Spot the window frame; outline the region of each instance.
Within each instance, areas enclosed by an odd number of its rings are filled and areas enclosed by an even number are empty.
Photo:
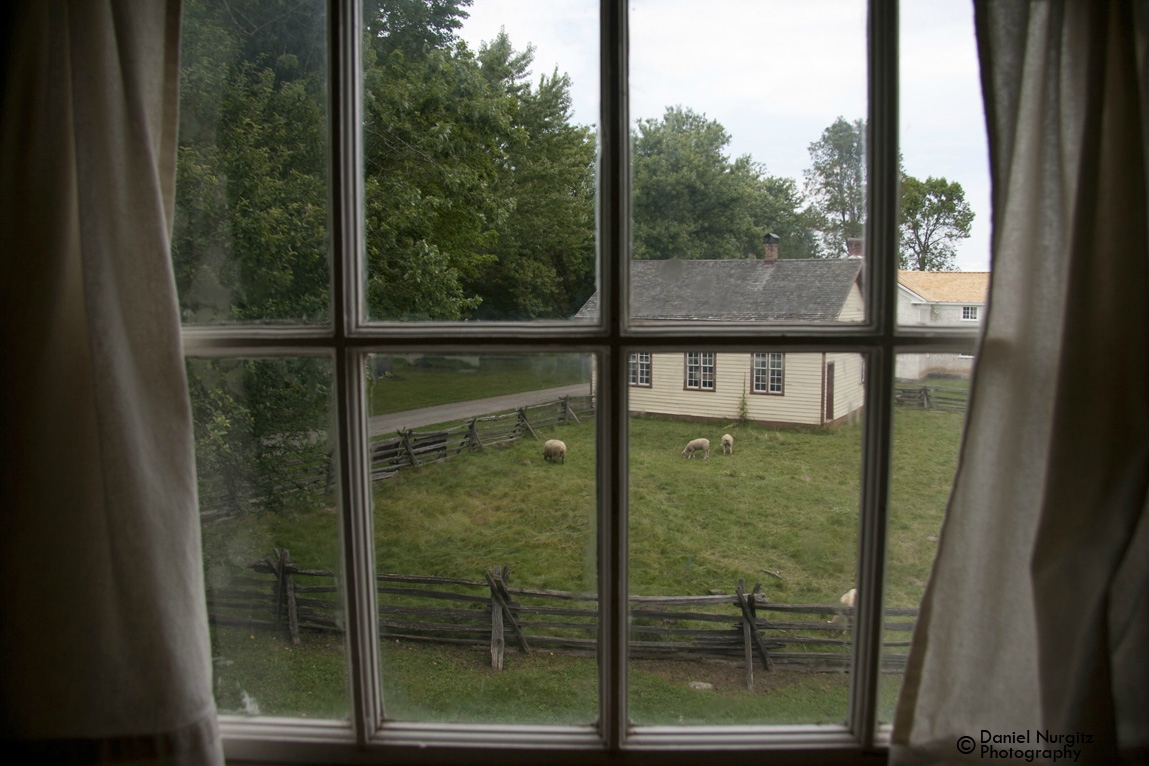
[[[867,205],[865,321],[806,326],[687,322],[660,325],[628,316],[630,222],[627,2],[600,0],[600,147],[597,202],[599,318],[588,322],[367,323],[363,293],[361,93],[361,4],[327,0],[330,323],[304,326],[188,326],[182,330],[185,357],[326,356],[334,368],[334,435],[351,708],[349,721],[220,717],[228,760],[291,762],[438,759],[448,763],[476,757],[534,763],[542,751],[581,762],[617,764],[621,755],[641,753],[645,760],[681,760],[682,749],[741,751],[756,760],[767,750],[777,762],[855,759],[888,745],[888,729],[877,725],[894,371],[897,353],[973,353],[977,333],[971,329],[898,327],[896,320],[898,205],[898,10],[896,0],[867,0]],[[716,353],[748,353],[765,345],[780,352],[852,352],[871,368],[866,381],[857,561],[857,598],[848,713],[843,726],[683,727],[631,726],[627,720],[627,435],[628,355],[638,347],[649,353],[684,353],[701,339]],[[383,722],[373,577],[374,551],[367,458],[365,357],[372,353],[401,353],[417,349],[433,353],[578,352],[593,355],[597,372],[597,467],[599,595],[599,721],[588,727],[446,724]]]
[[[961,320],[964,322],[975,322],[979,321],[979,306],[973,305],[964,305],[961,307],[962,311],[962,315]]]
[[[751,393],[759,395],[785,396],[785,352],[753,352],[752,357],[752,378]],[[760,371],[763,373],[765,386],[762,390],[758,388]],[[773,390],[775,370],[778,375],[777,390]],[[762,367],[757,366],[761,357],[765,357],[766,365]],[[779,364],[777,368],[773,366],[774,357],[778,357]]]
[[[650,352],[632,352],[629,357],[628,363],[629,379],[629,385],[633,387],[652,388],[652,356]],[[645,370],[646,376],[645,382],[643,382],[642,370]]]
[[[716,352],[684,352],[684,390],[711,393],[716,392]],[[695,377],[696,384],[691,386],[691,379],[692,373]],[[709,370],[709,388],[705,385],[708,379],[707,372]],[[695,362],[690,361],[692,356],[697,358]],[[706,358],[709,358],[709,364],[706,364]]]

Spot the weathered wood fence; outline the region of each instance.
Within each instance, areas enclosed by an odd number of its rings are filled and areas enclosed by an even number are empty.
[[[523,407],[507,413],[477,417],[447,429],[427,430],[399,429],[394,437],[372,442],[369,446],[371,477],[373,481],[390,478],[401,470],[451,459],[461,453],[512,442],[528,436],[538,439],[537,430],[556,425],[576,424],[594,415],[594,401],[592,396],[564,396],[556,401]],[[232,517],[262,500],[265,491],[255,481],[205,477],[200,486],[201,522],[208,523]],[[276,474],[270,485],[277,491],[329,490],[334,480],[331,453],[277,462],[272,467]]]
[[[966,411],[969,395],[968,389],[955,388],[940,386],[923,385],[910,387],[902,386],[895,386],[895,401],[897,405],[916,406],[928,409],[959,411]]]
[[[761,583],[748,592],[744,581],[739,581],[733,593],[701,596],[631,596],[630,656],[635,659],[682,660],[711,659],[740,663],[745,667],[747,688],[753,687],[753,671],[783,668],[844,672],[849,669],[853,609],[841,606],[772,603],[761,591]],[[493,668],[501,669],[507,648],[527,653],[539,650],[594,657],[598,647],[597,595],[590,593],[512,587],[507,565],[486,571],[482,580],[380,573],[376,578],[381,639],[489,648]],[[238,624],[285,631],[296,644],[304,630],[343,631],[339,602],[332,572],[300,569],[291,562],[289,552],[276,550],[273,556],[250,564],[249,569],[265,578],[237,577],[225,588],[208,590],[209,617],[214,624]],[[887,608],[887,619],[882,666],[884,671],[902,670],[917,608]]]
[[[431,431],[399,430],[395,438],[372,442],[370,446],[372,481],[389,478],[402,469],[447,460],[461,453],[512,442],[527,436],[538,439],[537,430],[551,426],[578,423],[584,418],[594,415],[594,402],[591,396],[565,396],[554,402],[528,406],[504,414],[476,417],[449,428]]]

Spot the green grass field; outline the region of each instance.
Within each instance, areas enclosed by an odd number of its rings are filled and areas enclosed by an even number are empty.
[[[853,584],[858,514],[861,427],[793,430],[635,418],[630,425],[630,591],[638,595],[702,594],[715,587],[731,593],[738,578],[760,582],[771,601],[786,603],[832,603]],[[594,425],[557,427],[540,438],[562,437],[569,449],[566,465],[544,463],[539,442],[527,440],[409,471],[375,486],[375,547],[379,572],[478,578],[493,565],[510,564],[514,586],[593,591],[596,579]],[[593,721],[596,708],[596,673],[594,660],[541,653],[527,657],[508,649],[506,670],[492,672],[486,652],[384,641],[382,659],[388,715],[403,719],[535,723],[572,723]],[[631,718],[641,723],[793,723],[838,721],[844,719],[849,679],[836,674],[758,673],[755,692],[741,688],[741,669],[696,663],[642,661],[630,665]],[[958,413],[896,410],[887,605],[916,605],[924,590],[953,473],[963,417]],[[258,703],[262,715],[346,716],[346,675],[342,643],[307,633],[300,648],[252,629],[221,627],[213,629],[217,699],[224,712],[243,712],[243,693]],[[337,517],[328,498],[319,498],[276,514],[259,513],[204,529],[208,584],[276,547],[288,547],[299,566],[337,568]],[[682,446],[696,436],[707,436],[715,447],[709,460],[681,458]],[[888,720],[901,678],[887,675],[881,691],[881,715]],[[734,456],[722,456],[717,441],[724,431],[735,435]],[[714,682],[714,689],[699,693],[688,686],[690,680]]]

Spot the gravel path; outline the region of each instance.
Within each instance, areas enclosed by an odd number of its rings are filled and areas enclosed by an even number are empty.
[[[376,416],[368,417],[368,434],[374,436],[393,432],[402,428],[416,428],[455,420],[459,420],[556,400],[563,396],[586,396],[591,392],[588,382],[573,385],[442,405]]]

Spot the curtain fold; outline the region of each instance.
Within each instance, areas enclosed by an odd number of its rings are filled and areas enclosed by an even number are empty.
[[[982,760],[984,743],[1000,749],[1047,750],[1065,746],[1064,735],[1085,734],[1077,764],[1149,759],[1149,324],[1149,227],[1146,161],[1149,132],[1149,78],[1145,77],[1146,3],[978,0],[975,5],[990,146],[994,220],[992,285],[957,476],[913,643],[895,721],[891,759],[895,764]],[[957,740],[973,737],[974,751],[963,756]]]
[[[0,238],[4,266],[0,318],[4,327],[3,430],[10,447],[2,466],[6,500],[0,514],[0,581],[7,586],[0,610],[0,732],[8,750],[32,758],[74,762],[222,763],[222,755],[214,710],[197,507],[191,422],[169,248],[174,197],[180,3],[86,2],[21,2],[11,9],[3,77],[3,126],[0,130]]]

